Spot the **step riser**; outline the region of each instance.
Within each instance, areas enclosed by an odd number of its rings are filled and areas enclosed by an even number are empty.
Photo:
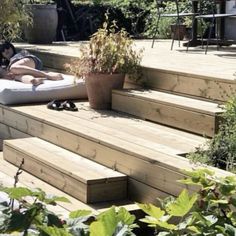
[[[50,53],[41,52],[32,50],[32,53],[38,57],[42,60],[45,67],[52,68],[58,71],[64,72],[66,71],[65,66],[66,63],[70,62],[73,58],[72,56],[61,55]]]
[[[50,184],[54,186],[76,198],[86,203],[92,203],[113,200],[118,200],[125,199],[127,194],[127,184],[126,180],[114,182],[98,183],[91,184],[87,185],[73,178],[46,164],[36,160],[30,156],[15,149],[5,144],[4,145],[4,159],[8,161],[17,166],[21,164],[23,158],[24,160],[23,169]]]
[[[152,195],[155,202],[156,196],[160,195],[160,191],[173,195],[177,195],[183,190],[183,185],[175,181],[183,178],[181,171],[184,168],[182,164],[178,165],[179,160],[177,156],[172,166],[168,164],[156,161],[157,162],[150,161],[144,157],[140,157],[125,153],[121,150],[112,148],[96,141],[90,140],[83,137],[80,133],[75,134],[59,128],[40,122],[18,113],[14,113],[14,117],[17,122],[13,122],[7,118],[12,112],[7,109],[4,112],[4,121],[8,124],[33,136],[38,137],[66,149],[79,154],[91,160],[127,175],[133,179],[147,185],[156,190],[156,195]],[[139,194],[139,198],[146,199],[146,193],[142,191]],[[132,191],[129,187],[128,191],[128,195],[133,195]],[[164,153],[156,153],[161,157]],[[188,166],[188,161],[186,160],[185,164]]]
[[[27,134],[13,128],[2,123],[0,123],[0,138],[3,139],[9,139],[26,138],[31,136]]]
[[[112,109],[134,115],[141,118],[159,123],[181,129],[201,135],[205,135],[211,137],[216,133],[218,129],[219,117],[206,114],[200,113],[196,111],[187,110],[183,108],[175,107],[170,104],[162,104],[157,102],[159,101],[154,102],[142,99],[129,96],[124,96],[113,92],[112,97]]]
[[[146,82],[149,87],[154,89],[163,90],[175,93],[193,96],[211,100],[214,101],[216,100],[225,102],[236,93],[236,85],[235,81],[228,80],[227,82],[206,77],[197,75],[180,73],[179,72],[175,72],[149,68],[146,67],[142,69],[143,73],[143,78],[144,76]]]

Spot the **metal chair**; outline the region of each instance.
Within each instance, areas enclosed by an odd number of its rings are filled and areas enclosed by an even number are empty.
[[[221,1],[219,0],[209,0],[211,3],[211,13],[209,14],[200,14],[197,16],[196,17],[197,20],[210,20],[209,32],[208,35],[206,43],[205,54],[207,54],[208,48],[211,38],[213,30],[214,29],[216,29],[215,32],[215,37],[217,46],[217,50],[219,50],[220,44],[220,40],[222,40],[224,39],[220,37],[220,33],[218,29],[217,31],[217,25],[218,27],[220,24],[220,19],[221,21],[224,20],[226,18],[236,16],[236,13],[227,13],[217,12],[217,4],[220,4]],[[203,45],[203,34],[201,33],[202,47]],[[222,23],[224,23],[223,21]]]
[[[175,3],[175,8],[176,8],[174,13],[167,13],[162,11],[164,8],[165,2],[168,2],[165,0],[156,0],[157,16],[157,22],[153,37],[152,44],[151,48],[152,47],[153,48],[156,36],[158,32],[159,23],[162,16],[163,17],[172,17],[176,18],[175,27],[172,39],[171,47],[171,51],[173,49],[174,41],[177,34],[178,38],[179,45],[180,47],[180,35],[179,30],[180,30],[178,26],[180,25],[181,19],[181,18],[186,17],[192,17],[192,18],[196,16],[196,13],[190,12],[185,9],[184,11],[180,12],[179,9],[179,4],[180,0],[169,0]]]

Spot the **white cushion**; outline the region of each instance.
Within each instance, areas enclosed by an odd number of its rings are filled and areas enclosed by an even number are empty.
[[[54,81],[49,80],[45,80],[44,83],[37,86],[33,86],[33,85],[15,81],[0,79],[0,103],[5,105],[9,104],[35,103],[36,102],[45,102],[50,101],[56,99],[60,100],[71,99],[82,99],[87,98],[87,93],[84,81],[81,79],[74,80],[74,76],[68,75],[63,75],[64,80]]]

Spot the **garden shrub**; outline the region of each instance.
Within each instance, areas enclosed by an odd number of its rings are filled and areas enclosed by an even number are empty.
[[[222,119],[219,128],[218,133],[210,140],[203,146],[197,148],[195,152],[189,154],[187,157],[195,163],[199,163],[211,165],[225,170],[230,171],[236,173],[236,164],[235,166],[236,158],[236,97],[233,97],[226,103],[225,108],[225,112],[221,116]]]
[[[236,199],[235,195],[236,191],[236,180],[235,176],[229,176],[222,178],[217,178],[212,171],[205,169],[200,169],[193,171],[185,171],[185,175],[190,176],[180,182],[189,185],[196,185],[201,189],[196,193],[190,194],[187,190],[183,190],[180,195],[176,198],[171,197],[161,201],[161,206],[160,208],[151,204],[139,204],[140,208],[147,214],[141,221],[146,223],[151,227],[155,229],[155,235],[160,236],[201,236],[205,235],[214,236],[232,236],[236,234],[236,215],[235,211],[236,203]]]
[[[0,39],[9,40],[9,41],[21,38],[21,32],[22,34],[21,28],[21,24],[26,23],[30,23],[31,21],[30,17],[25,10],[23,4],[18,0],[1,0],[0,3],[0,13],[1,11],[0,18]]]
[[[169,197],[160,201],[160,207],[150,204],[138,204],[147,216],[139,221],[146,223],[150,227],[154,229],[153,233],[149,232],[148,235],[167,236],[201,236],[205,235],[214,236],[228,236],[235,235],[236,231],[236,215],[235,211],[236,203],[236,179],[234,175],[223,177],[216,177],[213,172],[207,169],[200,169],[191,171],[184,171],[186,178],[179,181],[183,184],[197,186],[197,192],[190,194],[185,188],[177,198]],[[10,234],[28,236],[59,236],[135,236],[134,230],[139,227],[135,222],[135,216],[131,214],[123,207],[118,208],[114,206],[107,210],[97,215],[92,214],[90,210],[77,210],[70,213],[68,218],[65,218],[52,212],[47,209],[48,205],[56,205],[58,201],[69,202],[66,198],[46,194],[42,189],[31,189],[23,187],[15,187],[18,180],[18,176],[23,172],[20,168],[16,174],[14,187],[10,188],[0,186],[0,191],[5,192],[11,200],[0,202],[0,234]]]

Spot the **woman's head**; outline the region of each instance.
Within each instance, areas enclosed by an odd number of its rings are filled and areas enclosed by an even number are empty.
[[[1,57],[4,58],[9,61],[12,56],[16,54],[16,50],[14,46],[9,42],[6,41],[1,44],[0,45],[0,49]]]

